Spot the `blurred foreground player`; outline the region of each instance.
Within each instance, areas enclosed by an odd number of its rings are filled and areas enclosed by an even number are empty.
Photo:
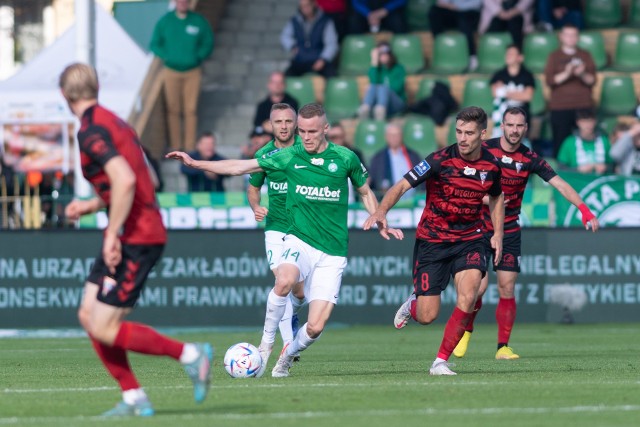
[[[93,186],[98,197],[88,200],[74,200],[66,208],[66,217],[73,219],[94,212],[104,207],[108,209],[109,223],[104,232],[102,249],[87,279],[78,315],[81,324],[88,334],[96,352],[105,367],[122,388],[123,400],[102,416],[152,416],[154,410],[146,394],[138,382],[129,364],[127,351],[145,354],[170,357],[181,362],[194,385],[194,399],[201,403],[206,397],[210,383],[210,372],[213,350],[209,344],[182,343],[162,335],[146,325],[124,320],[138,300],[149,272],[160,257],[166,241],[166,231],[162,222],[146,161],[134,130],[122,120],[98,104],[98,79],[94,68],[78,62],[67,67],[60,76],[59,86],[71,110],[82,122],[78,134],[82,170],[85,177]]]

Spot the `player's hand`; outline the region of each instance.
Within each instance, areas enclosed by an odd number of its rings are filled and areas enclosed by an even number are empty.
[[[256,222],[260,222],[264,220],[268,213],[268,209],[266,207],[260,206],[254,210],[254,215]]]
[[[593,233],[599,230],[599,221],[591,211],[587,205],[583,203],[577,208],[581,211],[582,216],[581,220],[587,231],[590,227]]]
[[[194,162],[190,155],[184,152],[178,151],[173,151],[164,156],[168,159],[172,159],[181,161],[184,165],[191,167],[193,166]]]
[[[387,228],[386,230],[388,235],[392,236],[396,239],[399,240],[403,240],[404,236],[403,232],[401,229],[391,228]],[[389,238],[386,239],[389,240]]]
[[[68,204],[65,208],[65,217],[70,220],[78,220],[81,216],[95,211],[95,205],[94,200],[81,200],[75,199]]]
[[[494,232],[494,235],[491,237],[490,242],[492,248],[494,252],[494,265],[498,265],[501,260],[502,256],[502,248],[503,240],[502,236],[496,236]]]
[[[103,254],[103,259],[111,274],[115,274],[116,268],[122,260],[121,243],[119,238],[117,234],[112,232],[107,231],[104,236],[103,247],[102,256]]]

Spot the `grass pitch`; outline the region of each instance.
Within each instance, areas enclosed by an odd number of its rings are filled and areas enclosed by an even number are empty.
[[[495,361],[495,325],[478,324],[464,359],[452,359],[457,377],[429,377],[428,370],[440,343],[443,325],[420,326],[411,324],[398,332],[392,326],[329,328],[292,369],[290,378],[231,379],[221,366],[224,353],[231,344],[243,341],[258,343],[260,331],[188,333],[175,335],[182,340],[210,341],[215,347],[213,383],[208,399],[201,405],[193,403],[190,382],[178,364],[170,359],[135,355],[131,358],[133,367],[158,412],[150,419],[127,419],[125,426],[328,426],[527,426],[640,426],[640,324],[568,325],[516,325],[511,344],[522,359],[511,361]],[[58,426],[123,425],[123,419],[105,419],[96,416],[120,401],[120,391],[98,361],[87,338],[12,338],[0,340],[0,425],[25,426]],[[277,342],[266,376],[274,364],[280,347]]]

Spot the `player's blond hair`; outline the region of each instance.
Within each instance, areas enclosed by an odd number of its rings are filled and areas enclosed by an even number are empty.
[[[309,119],[315,117],[322,117],[326,120],[326,114],[324,109],[322,105],[318,103],[311,103],[305,105],[301,107],[298,113],[298,116],[305,119]]]
[[[62,91],[64,97],[70,102],[76,102],[80,100],[88,100],[97,99],[99,85],[96,71],[92,66],[81,63],[75,63],[66,67],[59,77],[59,86]]]

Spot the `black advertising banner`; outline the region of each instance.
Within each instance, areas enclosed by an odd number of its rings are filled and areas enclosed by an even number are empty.
[[[640,228],[606,229],[596,234],[577,229],[523,229],[522,271],[516,286],[519,322],[558,322],[570,311],[576,322],[619,322],[640,321]],[[273,284],[273,277],[264,255],[264,235],[260,230],[212,231],[171,231],[164,255],[152,273],[133,317],[156,326],[259,326],[263,322],[267,295]],[[0,232],[0,329],[12,328],[77,327],[76,311],[82,296],[83,283],[101,246],[101,233],[97,231]],[[349,258],[337,307],[331,321],[352,324],[391,324],[396,309],[412,292],[411,277],[413,230],[405,230],[405,241],[385,241],[375,232],[351,231]],[[498,297],[495,276],[491,272],[490,283],[478,321],[493,322]],[[445,293],[439,323],[447,320],[455,302],[455,291],[451,284]]]

